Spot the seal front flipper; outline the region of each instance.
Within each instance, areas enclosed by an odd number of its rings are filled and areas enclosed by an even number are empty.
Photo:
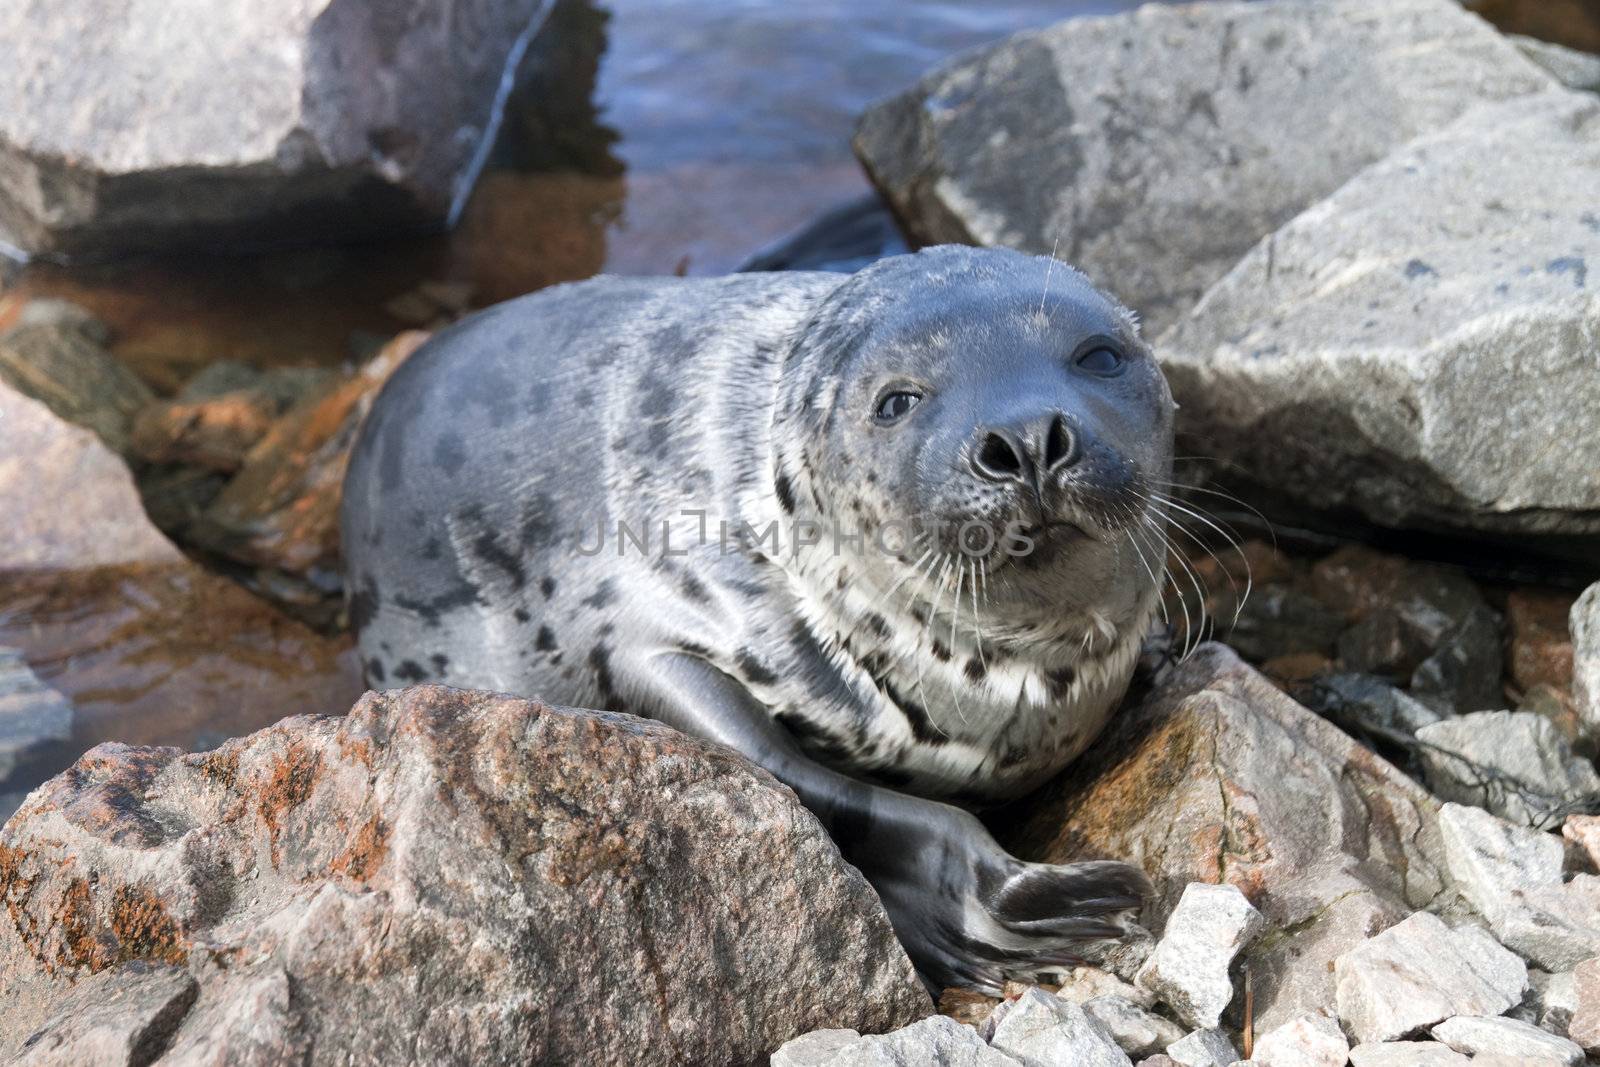
[[[1122,936],[1121,916],[1138,909],[1150,886],[1141,871],[1122,863],[1098,862],[1056,865],[1023,863],[1005,852],[976,817],[960,808],[857,781],[810,760],[743,684],[704,660],[680,652],[652,655],[627,674],[641,697],[639,706],[653,718],[691,734],[732,747],[791,787],[880,895],[897,934],[926,982],[937,989],[954,984],[998,993],[1007,978],[1026,977],[1073,962],[1083,942]]]

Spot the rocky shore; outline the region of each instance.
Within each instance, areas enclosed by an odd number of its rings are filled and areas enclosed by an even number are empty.
[[[38,298],[0,318],[0,1063],[30,1064],[503,1063],[1223,1067],[1600,1064],[1600,299],[1600,58],[1500,32],[1454,0],[1222,0],[1067,21],[956,58],[864,115],[854,144],[909,243],[960,241],[1058,254],[1139,310],[1180,402],[1180,455],[1163,615],[1125,706],[1085,757],[1034,795],[983,817],[1006,847],[1033,861],[1121,858],[1147,871],[1155,890],[1133,934],[1004,997],[922,987],[872,890],[788,789],[730,752],[628,716],[430,686],[363,695],[342,617],[337,504],[349,446],[374,395],[398,365],[476,303],[471,289],[438,279],[394,298],[390,317],[415,328],[352,345],[345,368],[211,362],[170,382],[143,379],[112,355],[113,330],[81,306]],[[436,224],[471,180],[508,65],[545,13],[541,3],[405,4],[392,24],[368,0],[341,0],[307,23],[279,13],[205,61],[215,80],[121,56],[118,138],[51,111],[78,76],[61,66],[114,25],[25,6],[0,14],[0,38],[30,42],[0,73],[0,106],[0,242],[69,255],[317,230],[348,190],[380,188],[361,226]],[[898,244],[880,205],[863,201],[751,259],[751,268],[856,267]],[[169,130],[134,105],[185,99],[209,84],[261,120],[218,141],[211,109]],[[361,64],[386,76],[369,94],[341,79]],[[461,76],[441,95],[432,72],[449,59]]]

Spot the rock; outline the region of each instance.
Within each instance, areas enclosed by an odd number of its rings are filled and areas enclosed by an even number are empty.
[[[1235,991],[1228,970],[1235,956],[1255,937],[1265,923],[1262,915],[1235,885],[1194,882],[1186,887],[1177,905],[1168,918],[1166,928],[1153,953],[1139,973],[1137,982],[1170,1007],[1182,1022],[1199,1029],[1216,1028]]]
[[[263,370],[234,360],[217,360],[210,363],[183,384],[176,397],[179,401],[192,402],[214,399],[237,392],[261,393],[271,397],[275,414],[281,414],[310,394],[330,387],[339,378],[335,372],[326,367],[274,367]]]
[[[1572,848],[1576,848],[1586,859],[1590,867],[1600,873],[1600,816],[1584,815],[1568,815],[1562,827],[1562,835]]]
[[[1555,974],[1531,969],[1529,975],[1530,991],[1523,1005],[1531,1011],[1534,1022],[1542,1029],[1555,1033],[1565,1033],[1578,1006],[1576,978],[1573,972]]]
[[[1348,1058],[1350,1046],[1338,1022],[1321,1012],[1306,1012],[1261,1035],[1255,1043],[1251,1058],[1264,1067],[1344,1067]]]
[[[1018,1067],[1015,1060],[988,1047],[972,1028],[955,1022],[941,1015],[931,1017],[886,1035],[862,1037],[852,1030],[822,1030],[790,1040],[771,1056],[772,1067]]]
[[[1565,803],[1600,791],[1600,775],[1588,761],[1574,757],[1567,743],[1547,719],[1533,714],[1500,711],[1472,713],[1423,727],[1416,736],[1424,744],[1419,754],[1428,785],[1440,798],[1483,807],[1508,820],[1526,826],[1542,826],[1560,818],[1554,813]]]
[[[1573,647],[1567,621],[1575,598],[1569,595],[1516,590],[1508,594],[1506,616],[1510,631],[1509,671],[1519,688],[1526,690],[1542,685],[1565,689],[1571,685],[1573,668]]]
[[[1237,1053],[1229,1040],[1219,1029],[1198,1029],[1167,1048],[1167,1055],[1184,1067],[1230,1067],[1237,1059]]]
[[[153,464],[182,464],[224,473],[236,472],[250,449],[265,435],[278,413],[271,397],[257,390],[242,390],[203,400],[159,402],[145,406],[134,419],[131,432],[131,450],[143,460]]]
[[[736,269],[740,272],[789,270],[820,270],[851,273],[887,256],[905,253],[909,250],[889,210],[878,196],[867,194],[828,210],[794,233],[786,236],[757,252]]]
[[[1567,1030],[1569,1038],[1590,1053],[1600,1052],[1600,958],[1594,958],[1580,964],[1573,970],[1575,1006]]]
[[[1567,971],[1589,956],[1600,955],[1600,880],[1586,875],[1568,885],[1561,880],[1564,850],[1558,837],[1508,823],[1479,808],[1446,803],[1438,816],[1448,867],[1462,893],[1489,925],[1500,942],[1540,966],[1553,971]]]
[[[136,1067],[153,1062],[160,1055],[178,1024],[194,1003],[199,986],[189,974],[168,964],[140,961],[133,961],[84,979],[61,1000],[54,1015],[24,1041],[23,1050],[13,1067],[67,1067],[78,1064]]]
[[[1361,1043],[1350,1050],[1350,1067],[1466,1067],[1472,1061],[1442,1043],[1429,1041]]]
[[[1600,56],[1528,36],[1511,35],[1510,39],[1527,58],[1548,72],[1569,89],[1600,93]]]
[[[1142,1008],[1151,1008],[1156,1000],[1149,991],[1124,980],[1117,975],[1093,966],[1084,965],[1075,967],[1063,977],[1055,995],[1081,1004],[1103,997],[1117,997],[1128,1001]]]
[[[629,716],[558,709],[501,695],[422,687],[364,696],[347,718],[296,717],[203,755],[103,744],[35,793],[0,835],[0,898],[9,901],[14,921],[0,925],[0,1056],[17,1046],[77,980],[125,959],[147,959],[185,967],[201,986],[195,1006],[174,1031],[173,1062],[234,1062],[246,1042],[297,1051],[312,1063],[364,1060],[635,1063],[642,1048],[664,1062],[756,1062],[791,1036],[826,1026],[881,1032],[920,1019],[932,1009],[873,892],[792,793],[730,751]]]
[[[1085,1009],[1071,1001],[1052,996],[1038,989],[1031,989],[1018,998],[996,1027],[991,1042],[992,1047],[1028,1067],[1052,1067],[1057,1064],[1069,1063],[1083,1067],[1131,1067],[1131,1062],[1106,1031],[1086,1013]]]
[[[1379,737],[1410,736],[1422,727],[1441,720],[1441,714],[1395,687],[1371,675],[1348,673],[1340,673],[1321,677],[1313,708],[1350,733],[1372,733]]]
[[[1583,722],[1578,716],[1576,704],[1568,690],[1541,683],[1525,691],[1514,710],[1536,714],[1550,721],[1560,735],[1578,754],[1592,757],[1596,752],[1595,740],[1587,735]]]
[[[0,647],[0,790],[19,765],[41,746],[66,741],[70,736],[74,713],[71,703],[54,690],[40,682],[18,649]],[[0,806],[0,823],[10,816],[11,810]]]
[[[1577,452],[1547,448],[1547,441],[1589,431],[1600,404],[1600,383],[1587,358],[1598,312],[1581,277],[1600,249],[1590,188],[1600,157],[1600,99],[1559,90],[1474,109],[1446,128],[1420,138],[1369,168],[1254,247],[1157,346],[1181,412],[1179,427],[1242,476],[1317,510],[1357,509],[1379,524],[1497,533],[1593,533],[1600,530],[1600,473]]]
[[[1505,706],[1501,686],[1502,668],[1502,642],[1498,621],[1493,612],[1484,609],[1469,613],[1442,640],[1437,650],[1420,664],[1410,677],[1409,690],[1414,699],[1446,715],[1476,711]]]
[[[1585,725],[1585,733],[1591,737],[1600,736],[1600,581],[1587,588],[1574,604],[1568,621],[1574,647],[1573,693],[1579,717]]]
[[[1003,245],[1043,254],[1055,251],[1142,314],[1153,334],[1174,321],[1260,239],[1395,147],[1454,118],[1475,103],[1534,92],[1557,84],[1487,25],[1447,0],[1340,0],[1308,6],[1289,0],[1149,7],[1114,17],[1074,19],[960,58],[930,74],[911,90],[866,112],[854,143],[873,180],[917,242]]]
[[[413,331],[400,334],[354,378],[304,398],[284,415],[246,455],[240,470],[190,530],[190,536],[199,546],[251,566],[267,567],[336,587],[339,564],[338,507],[350,448],[367,407],[387,378],[429,335]]]
[[[822,1029],[798,1036],[784,1043],[770,1058],[770,1067],[827,1067],[845,1050],[861,1040],[861,1035],[853,1029]]]
[[[89,257],[258,240],[330,239],[393,233],[451,222],[474,182],[496,128],[509,74],[549,6],[541,0],[382,4],[369,0],[326,0],[233,13],[196,0],[177,6],[145,0],[101,0],[93,5],[8,5],[0,19],[0,39],[18,42],[0,72],[0,240],[29,253]]]
[[[1496,1015],[1519,1003],[1528,984],[1524,963],[1476,927],[1463,927],[1453,930],[1432,914],[1419,912],[1340,956],[1335,962],[1336,996],[1339,1016],[1347,1031],[1359,1042],[1390,1041],[1457,1015]]]
[[[1137,1067],[1180,1067],[1177,1062],[1170,1057],[1164,1054],[1158,1054],[1138,1061]]]
[[[92,433],[64,422],[43,405],[0,385],[0,513],[5,515],[4,575],[0,579],[0,646],[18,649],[44,684],[56,690],[76,708],[72,734],[75,751],[109,738],[145,743],[189,742],[201,730],[246,733],[281,717],[285,707],[324,712],[344,711],[361,691],[358,664],[344,642],[325,639],[277,613],[233,583],[199,568],[154,528],[146,517],[125,464]],[[71,759],[65,752],[49,765],[40,765],[16,788],[30,788]]]
[[[1261,662],[1296,653],[1332,653],[1343,623],[1327,605],[1308,593],[1291,587],[1269,586],[1254,592],[1241,606],[1226,634],[1227,643],[1247,659]]]
[[[106,445],[119,454],[130,455],[129,430],[134,414],[154,398],[147,386],[97,342],[93,329],[84,321],[62,313],[35,324],[22,324],[0,335],[0,383],[41,402],[61,418],[94,431]]]
[[[1059,862],[1088,856],[1126,859],[1150,873],[1157,893],[1148,910],[1157,920],[1170,913],[1189,882],[1223,880],[1242,889],[1263,913],[1266,928],[1244,954],[1252,973],[1257,1030],[1262,1033],[1305,1011],[1333,1004],[1335,984],[1327,962],[1437,898],[1447,887],[1436,819],[1437,801],[1391,765],[1282,693],[1221,645],[1204,645],[1138,700],[1129,701],[1092,748],[1051,785],[1029,800],[1025,816],[1001,829],[1006,842],[1022,857]]]
[[[1128,998],[1118,995],[1105,995],[1081,1003],[1085,1013],[1103,1029],[1130,1058],[1155,1054],[1183,1038],[1185,1032],[1176,1024],[1136,1004]]]
[[[938,1012],[966,1025],[973,1026],[981,1031],[1001,1001],[978,990],[947,987],[940,991],[936,1007]]]
[[[1584,1059],[1583,1050],[1575,1043],[1526,1023],[1506,1018],[1487,1018],[1462,1016],[1450,1019],[1432,1028],[1432,1035],[1455,1050],[1472,1056],[1499,1055],[1511,1057],[1517,1063],[1555,1063],[1569,1065],[1579,1065]]]

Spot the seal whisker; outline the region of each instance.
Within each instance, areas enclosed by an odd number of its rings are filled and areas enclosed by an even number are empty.
[[[1206,637],[1207,625],[1209,616],[1206,604],[1206,591],[1204,585],[1182,552],[1178,550],[1164,530],[1156,529],[1156,533],[1161,539],[1170,558],[1175,558],[1187,576],[1198,598],[1197,610],[1199,615],[1198,625],[1192,633],[1187,635],[1182,659],[1186,659]],[[1186,596],[1180,592],[1180,597],[1186,600]]]
[[[1169,576],[1164,567],[1162,576],[1158,578],[1145,556],[1138,540],[1136,530],[1150,523],[1147,516],[1128,526],[1129,541],[1156,591],[1158,604],[1162,617],[1164,626],[1170,630],[1172,624],[1165,597],[1162,593]]]
[[[1237,624],[1243,609],[1253,589],[1253,574],[1248,556],[1244,553],[1242,543],[1229,531],[1224,529],[1201,512],[1153,489],[1150,497],[1165,507],[1174,509],[1203,523],[1223,538],[1240,558],[1245,568],[1245,588],[1235,608],[1233,624]],[[1208,553],[1228,578],[1230,585],[1237,587],[1237,580],[1228,567],[1208,545],[1180,522],[1168,518],[1171,522],[1196,544]]]
[[[1170,583],[1183,614],[1184,622],[1184,651],[1179,659],[1187,658],[1187,652],[1193,631],[1193,626],[1186,598],[1170,568],[1163,557],[1162,572],[1166,582],[1162,584]],[[1159,537],[1164,536],[1151,522],[1141,523],[1140,528]],[[1152,543],[1148,546],[1154,556],[1156,549],[1156,545]],[[1167,612],[1163,598],[1163,615],[1167,617]],[[1171,626],[1170,616],[1166,625]]]

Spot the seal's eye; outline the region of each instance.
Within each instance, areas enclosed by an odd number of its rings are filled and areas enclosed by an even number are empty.
[[[1114,349],[1102,346],[1088,350],[1079,356],[1076,362],[1079,367],[1091,373],[1105,375],[1115,373],[1123,364],[1123,357]]]
[[[875,413],[877,420],[882,423],[892,423],[898,421],[910,412],[923,399],[916,392],[898,391],[887,394],[880,400]]]

